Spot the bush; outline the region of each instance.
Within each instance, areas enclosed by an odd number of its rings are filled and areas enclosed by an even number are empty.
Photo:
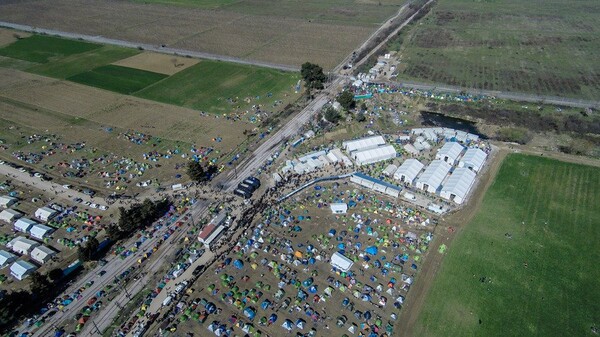
[[[533,136],[527,129],[521,128],[509,127],[505,127],[507,128],[502,128],[498,131],[496,135],[496,139],[507,142],[513,142],[521,144],[526,144],[531,140]]]

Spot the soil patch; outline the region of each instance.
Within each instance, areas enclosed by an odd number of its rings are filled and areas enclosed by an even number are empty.
[[[172,75],[193,65],[201,61],[196,59],[182,57],[171,55],[147,52],[146,52],[115,62],[112,64],[121,66],[144,70],[167,75]]]

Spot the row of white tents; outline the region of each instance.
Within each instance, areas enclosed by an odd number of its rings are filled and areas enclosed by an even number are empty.
[[[347,141],[343,142],[343,147],[350,156],[359,166],[366,165],[394,158],[398,155],[393,145],[387,144],[385,140],[382,136],[372,136],[359,139]]]

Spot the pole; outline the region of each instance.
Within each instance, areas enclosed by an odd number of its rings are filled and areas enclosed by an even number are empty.
[[[97,333],[99,334],[97,335],[102,335],[99,329],[94,321],[92,321],[93,324],[95,328]]]

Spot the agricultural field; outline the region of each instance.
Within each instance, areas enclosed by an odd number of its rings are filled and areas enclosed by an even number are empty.
[[[81,53],[102,47],[99,45],[90,43],[47,36],[38,35],[34,35],[27,38],[20,39],[11,44],[0,49],[0,55],[32,62],[41,63],[47,63],[54,59]]]
[[[205,60],[135,94],[140,97],[162,102],[204,111],[228,113],[233,110],[239,110],[242,106],[262,104],[268,109],[276,107],[267,105],[280,100],[289,102],[290,98],[297,98],[293,88],[300,79],[299,74],[279,71],[271,69],[213,61]]]
[[[82,73],[66,78],[71,81],[120,93],[125,94],[131,94],[136,92],[167,77],[167,75],[131,68],[112,65],[108,65],[99,67],[87,72]]]
[[[600,66],[596,56],[600,51],[600,2],[595,0],[553,1],[537,0],[530,1],[512,0],[486,1],[456,0],[440,0],[433,9],[404,39],[404,44],[399,47],[404,67],[399,68],[399,78],[424,82],[442,83],[470,88],[509,91],[590,99],[596,99],[600,91]]]
[[[597,191],[600,186],[600,170],[596,167],[579,165],[538,157],[514,154],[506,158],[495,180],[484,198],[481,209],[470,223],[464,227],[448,250],[447,255],[427,297],[413,335],[426,336],[593,336],[592,327],[598,328],[600,293],[597,281],[600,277],[598,243],[600,239],[600,196]]]
[[[61,0],[53,1],[52,5],[33,0],[0,4],[0,20],[46,28],[157,45],[164,45],[168,47],[229,56],[297,67],[307,61],[319,63],[326,69],[332,69],[357,47],[379,26],[398,11],[405,0],[337,0],[300,2],[288,0],[275,2],[271,0],[238,2],[207,0],[199,1],[181,0],[121,1],[117,2]]]
[[[198,59],[187,58],[170,55],[147,52],[144,53],[136,54],[130,57],[122,59],[113,63],[115,65],[132,68],[168,75],[172,75],[178,72],[196,64],[201,61]]]

